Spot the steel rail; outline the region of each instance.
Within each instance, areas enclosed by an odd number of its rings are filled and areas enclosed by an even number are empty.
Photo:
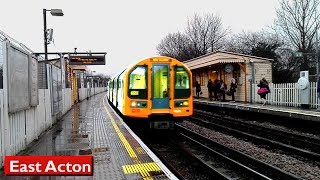
[[[182,133],[186,134],[190,137],[197,140],[198,141],[215,150],[242,164],[245,164],[250,168],[266,176],[267,177],[274,179],[300,179],[299,177],[294,175],[279,168],[256,159],[248,155],[236,150],[230,148],[216,142],[208,138],[194,132],[180,125],[176,124],[176,130]]]
[[[233,170],[236,169],[238,169],[235,171],[241,171],[241,175],[242,173],[245,177],[245,179],[249,178],[246,176],[250,175],[255,179],[266,179],[271,180],[268,177],[250,168],[245,165],[238,162],[218,152],[213,149],[194,139],[185,134],[181,133],[180,136],[181,136],[185,139],[192,142],[192,143],[197,145],[204,149],[212,155],[220,159],[223,159],[223,162],[225,162],[233,166]],[[238,179],[240,177],[231,177],[226,171],[230,170],[230,167],[229,169],[223,168],[222,167],[216,168],[211,165],[201,158],[194,155],[198,160],[198,161],[202,163],[210,169],[214,171],[221,176],[226,179],[233,179],[237,178]]]
[[[195,120],[191,121],[197,124],[205,124],[206,128],[214,129],[221,132],[222,131],[238,136],[244,137],[257,144],[266,145],[267,145],[274,148],[280,149],[286,152],[308,158],[320,162],[320,154],[319,154],[312,152],[299,148],[289,145],[281,143],[280,142],[271,140],[258,136],[247,133],[228,127],[211,122],[204,121],[200,118],[199,118],[194,117],[190,118]]]
[[[317,138],[301,134],[297,134],[292,132],[288,132],[288,131],[270,128],[256,124],[254,124],[240,120],[234,118],[228,117],[219,117],[212,113],[205,112],[197,110],[195,110],[195,114],[199,114],[207,116],[211,118],[213,117],[219,120],[222,119],[227,121],[231,123],[239,123],[236,125],[241,125],[247,127],[254,128],[270,133],[275,134],[278,136],[280,136],[292,141],[301,143],[306,146],[310,146],[311,148],[315,147],[318,151],[320,148],[320,138]]]

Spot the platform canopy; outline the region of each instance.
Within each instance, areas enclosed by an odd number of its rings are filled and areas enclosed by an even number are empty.
[[[206,67],[217,64],[239,63],[260,62],[270,62],[274,61],[272,59],[264,58],[253,56],[236,53],[229,52],[225,51],[216,51],[196,58],[185,61],[184,62],[191,70]]]

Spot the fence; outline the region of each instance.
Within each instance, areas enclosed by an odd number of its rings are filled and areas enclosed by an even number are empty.
[[[22,150],[30,143],[35,139],[37,139],[40,134],[48,128],[51,127],[54,122],[51,110],[51,98],[49,89],[39,89],[39,105],[26,110],[23,110],[12,114],[8,113],[8,108],[4,105],[7,103],[4,92],[1,88],[0,90],[0,168],[3,164],[3,160],[5,155],[14,155]],[[62,114],[65,114],[72,106],[72,101],[71,88],[62,89],[63,99],[63,105]],[[105,87],[94,88],[96,89],[90,95],[97,94],[106,90]],[[83,99],[87,97],[87,94],[83,94]],[[80,94],[83,91],[79,91]]]
[[[100,93],[104,91],[106,91],[107,88],[105,87],[94,87],[89,88],[79,88],[79,100],[81,101],[96,94]]]
[[[15,155],[25,148],[30,143],[34,140],[39,138],[39,135],[54,124],[56,120],[68,111],[73,106],[72,96],[72,92],[70,88],[63,88],[65,76],[65,66],[63,58],[55,62],[45,63],[40,63],[38,59],[32,55],[32,51],[20,43],[5,35],[0,30],[0,169],[3,165],[4,156],[9,155]],[[80,91],[81,98],[85,98],[89,95],[91,96],[107,89],[103,87],[93,89],[87,96],[86,89]]]
[[[298,107],[301,105],[300,92],[301,91],[298,87],[298,83],[292,83],[276,84],[270,83],[269,85],[271,93],[270,92],[267,96],[267,102],[270,104],[274,105],[278,105],[292,107]],[[317,84],[316,82],[311,82],[310,85],[310,104],[311,108],[316,108],[320,106],[320,103],[318,97],[317,99],[317,94],[316,90]],[[252,101],[256,103],[261,101],[261,99],[257,92],[259,88],[257,84],[253,84],[252,87]]]
[[[37,139],[40,134],[48,128],[52,126],[53,122],[51,110],[51,106],[50,89],[39,89],[39,105],[26,110],[24,110],[14,113],[8,113],[8,109],[4,106],[6,102],[3,90],[0,90],[0,128],[0,139],[1,143],[0,150],[1,154],[0,163],[0,168],[3,163],[3,159],[4,155],[14,155],[25,148],[25,147],[35,139]],[[63,89],[64,93],[63,113],[67,112],[72,106],[71,102],[71,89]]]

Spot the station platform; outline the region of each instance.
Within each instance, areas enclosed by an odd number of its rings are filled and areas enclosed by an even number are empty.
[[[194,98],[194,103],[205,104],[215,107],[236,109],[244,111],[261,113],[285,117],[294,118],[305,120],[307,120],[315,122],[320,123],[320,112],[315,110],[304,109],[291,107],[277,106],[267,104],[263,106],[261,105],[263,104],[254,103],[234,102],[230,102],[210,101],[209,99],[203,98],[198,99]]]
[[[177,179],[140,139],[136,136],[117,114],[111,108],[106,98],[106,93],[101,93],[77,104],[68,112],[63,117],[60,121],[49,130],[43,134],[39,140],[30,144],[28,148],[19,154],[20,155],[91,155],[94,157],[94,170],[93,176],[54,176],[50,177],[40,176],[27,177],[23,176],[6,176],[0,175],[0,179],[78,179],[95,179],[99,180],[136,179]]]

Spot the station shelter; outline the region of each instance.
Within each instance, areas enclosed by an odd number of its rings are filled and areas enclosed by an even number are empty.
[[[252,85],[258,83],[264,77],[270,84],[272,81],[272,59],[265,58],[253,56],[230,52],[224,51],[216,51],[196,58],[185,61],[184,62],[189,68],[192,72],[193,76],[193,80],[194,94],[195,96],[195,81],[200,82],[202,94],[201,93],[200,97],[208,97],[209,95],[207,85],[209,78],[213,83],[216,79],[223,80],[226,85],[227,85],[227,89],[230,89],[231,79],[234,78],[237,83],[237,88],[235,94],[235,100],[243,102],[251,102],[253,94]],[[226,100],[231,100],[231,96],[226,96]]]

